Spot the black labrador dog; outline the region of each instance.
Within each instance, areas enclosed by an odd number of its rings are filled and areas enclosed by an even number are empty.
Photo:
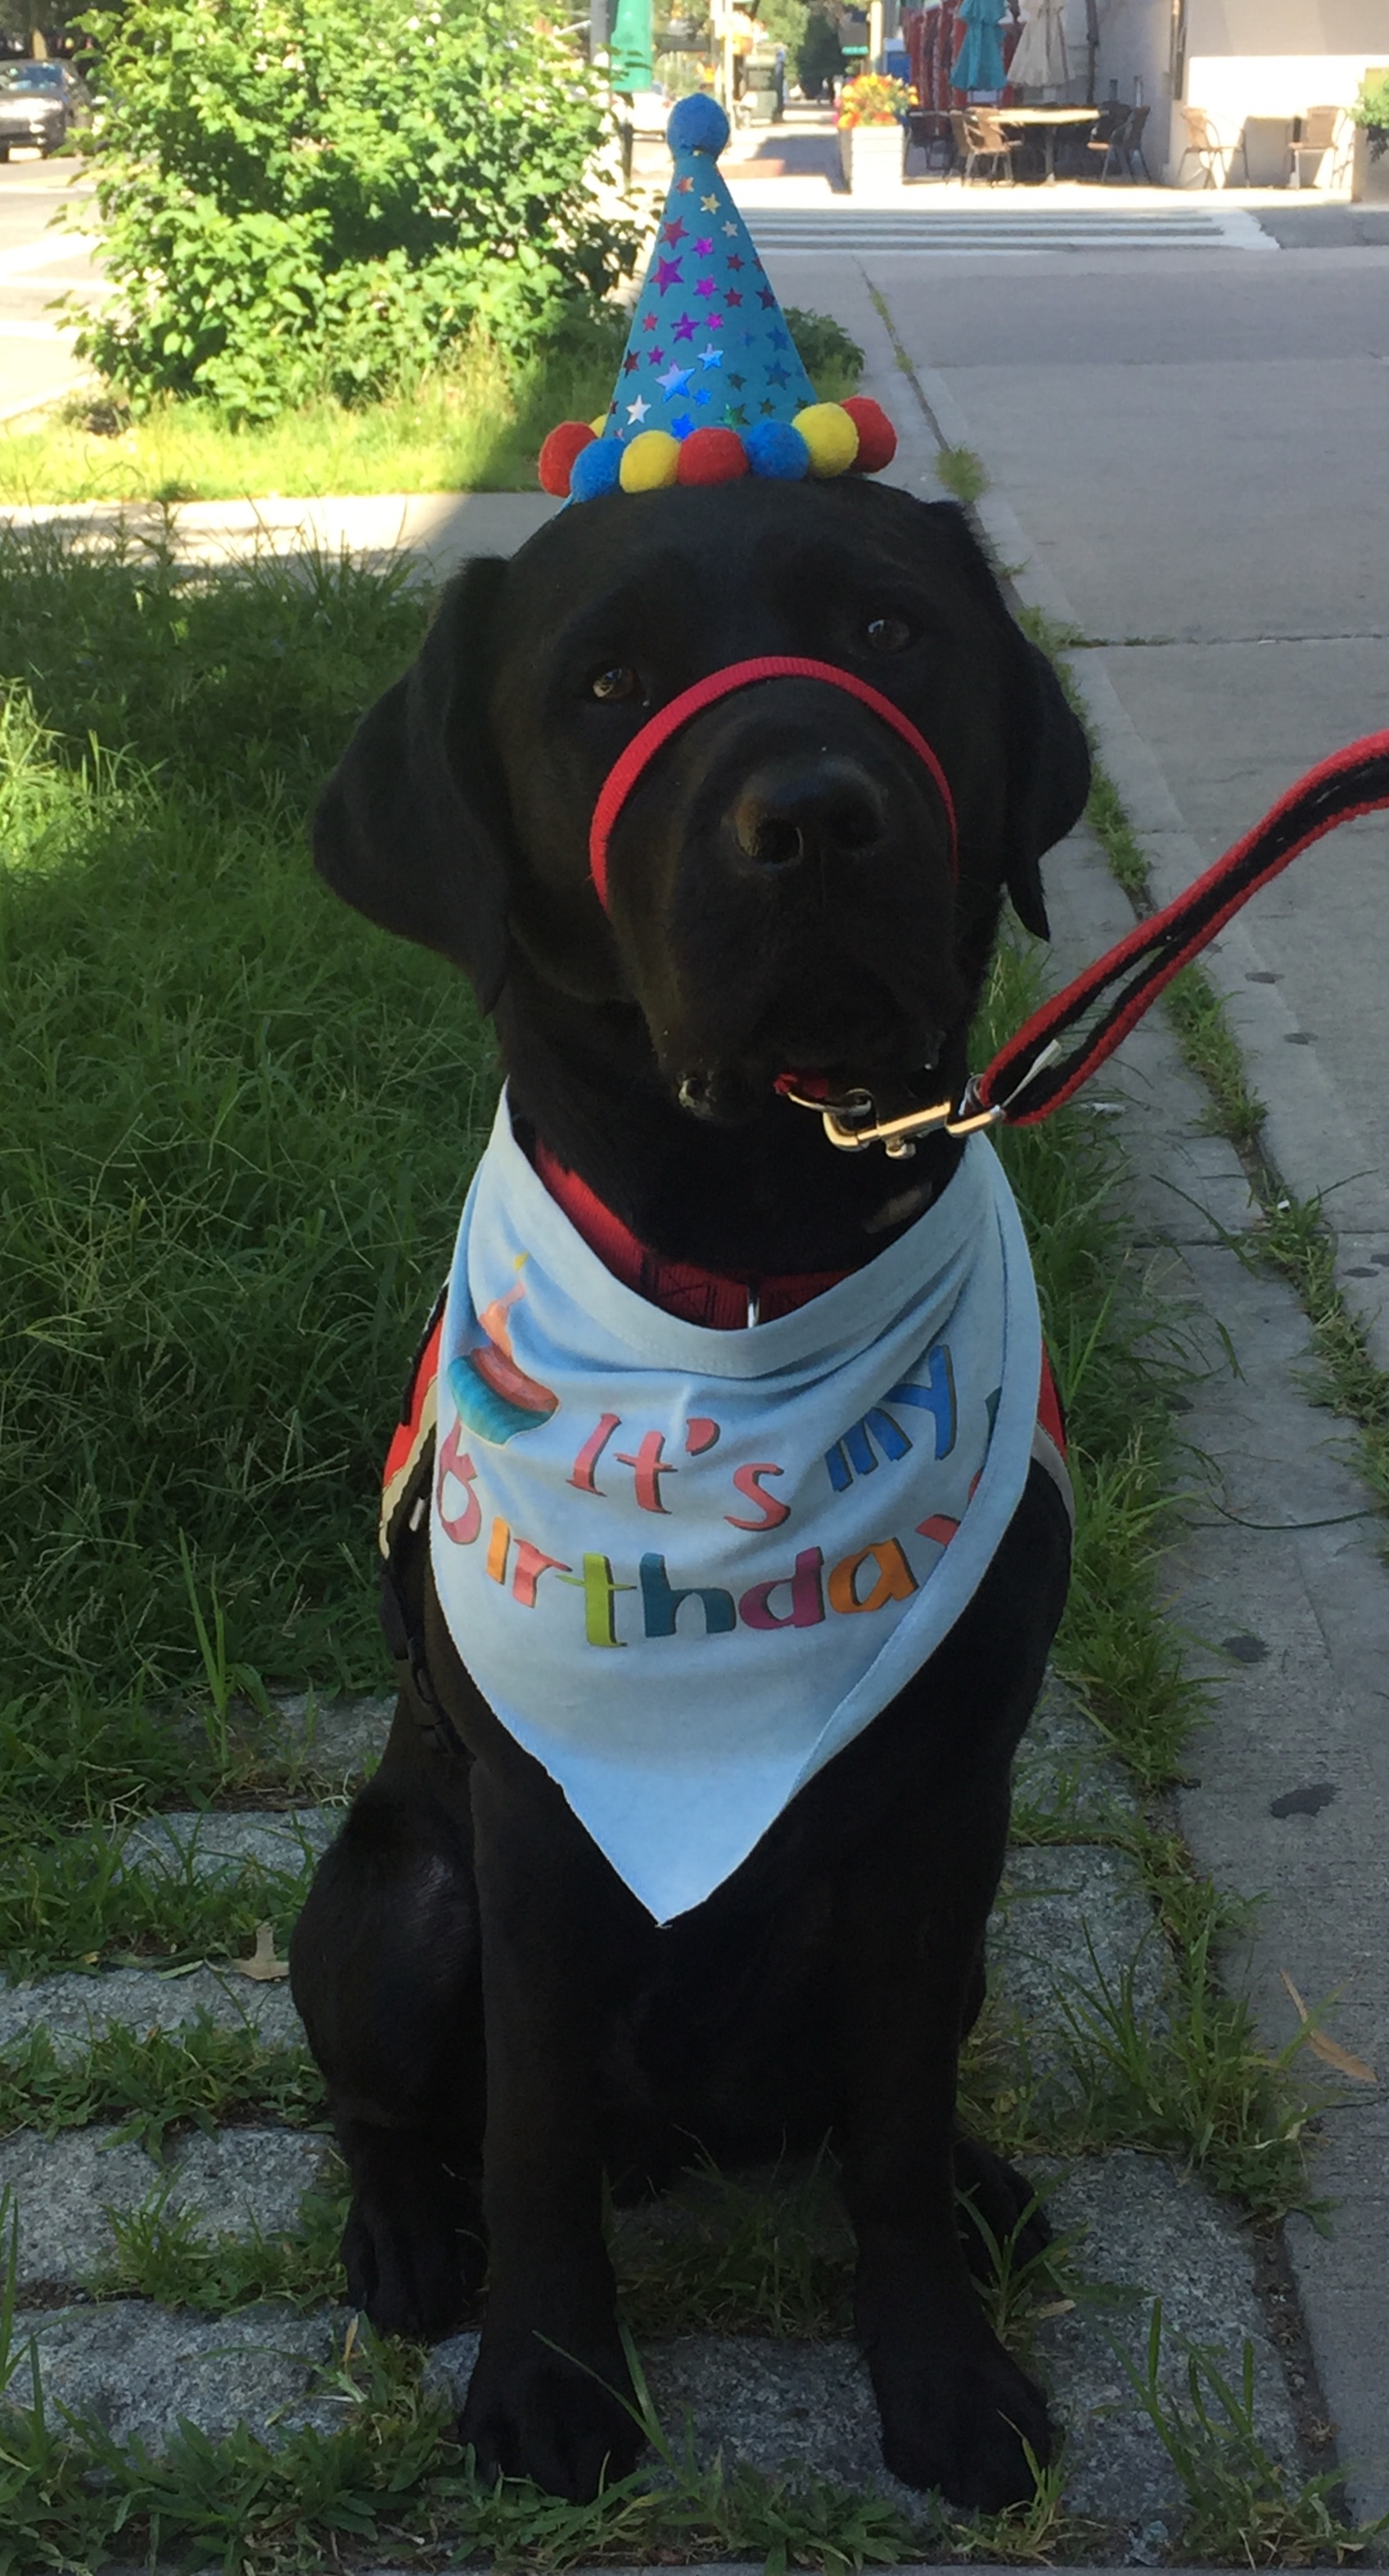
[[[1006,892],[1029,929],[1046,934],[1038,859],[1077,819],[1089,783],[1085,743],[1046,663],[1016,627],[959,512],[850,478],[618,495],[564,511],[510,561],[474,560],[451,585],[414,667],[365,718],[320,805],[314,856],[329,886],[373,920],[454,960],[495,1015],[518,1137],[582,1179],[654,1254],[737,1277],[849,1270],[869,1260],[949,1186],[962,1147],[937,1137],[907,1162],[834,1151],[817,1120],[773,1088],[784,1067],[817,1069],[831,1092],[865,1084],[888,1112],[963,1086],[966,1038]],[[639,2453],[603,2224],[604,2175],[618,2197],[658,2188],[702,2152],[727,2166],[833,2137],[857,2242],[856,2315],[893,2471],[962,2505],[994,2509],[1031,2492],[1024,2445],[1044,2461],[1051,2441],[1043,2395],[995,2339],[973,2287],[954,2194],[966,2190],[1001,2237],[1028,2212],[1026,2185],[955,2123],[957,2052],[983,2000],[982,1940],[1005,1849],[1011,1759],[1034,1702],[1067,1587],[1069,1532],[1056,1487],[1035,1467],[990,1571],[950,1635],[890,1707],[801,1791],[745,1862],[705,1903],[658,1930],[475,1687],[438,1610],[422,1530],[397,1565],[391,1617],[403,1688],[383,1762],[320,1866],[292,1944],[293,1991],[325,2078],[353,2192],[344,2246],[349,2292],[379,2327],[433,2339],[476,2315],[486,2273],[481,2345],[460,2428],[481,2464],[582,2499]],[[948,774],[958,820],[959,878],[951,883],[941,803],[919,761],[874,711],[837,688],[790,676],[725,696],[695,719],[629,798],[612,836],[607,910],[589,876],[589,818],[611,765],[653,712],[713,670],[769,653],[814,657],[870,682],[928,738]]]

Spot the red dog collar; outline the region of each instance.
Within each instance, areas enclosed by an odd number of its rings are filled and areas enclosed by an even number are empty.
[[[786,677],[812,679],[834,685],[874,710],[899,736],[926,766],[939,795],[947,818],[952,876],[958,878],[958,850],[955,812],[949,784],[938,757],[915,726],[887,697],[853,674],[829,663],[798,656],[766,656],[728,665],[690,687],[658,711],[637,734],[609,771],[594,808],[590,834],[590,867],[595,888],[606,910],[608,901],[608,851],[611,834],[626,803],[651,759],[678,730],[709,706],[742,687],[763,680]]]

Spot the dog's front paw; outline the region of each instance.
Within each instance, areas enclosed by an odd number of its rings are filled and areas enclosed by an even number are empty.
[[[476,2193],[435,2156],[413,2151],[393,2140],[371,2155],[354,2156],[353,2197],[341,2244],[349,2300],[362,2309],[377,2330],[432,2343],[475,2320],[486,2263],[486,2245]]]
[[[593,2499],[602,2483],[620,2480],[634,2465],[646,2439],[632,2409],[632,2388],[626,2361],[615,2335],[609,2348],[580,2357],[557,2349],[539,2336],[502,2336],[485,2331],[460,2421],[460,2440],[473,2448],[481,2475],[528,2477],[545,2490],[579,2504]]]
[[[914,2488],[939,2489],[951,2504],[971,2510],[994,2511],[1031,2499],[1035,2486],[1028,2451],[1040,2469],[1052,2458],[1052,2435],[1043,2393],[998,2343],[981,2319],[965,2350],[950,2344],[891,2355],[881,2349],[869,2355],[880,2411],[884,2460],[892,2473]]]

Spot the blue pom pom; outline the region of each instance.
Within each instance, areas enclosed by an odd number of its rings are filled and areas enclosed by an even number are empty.
[[[763,418],[746,431],[744,441],[752,474],[765,477],[792,480],[805,478],[810,471],[810,450],[804,437],[791,423]],[[583,460],[582,455],[574,469],[575,477]]]
[[[678,101],[671,113],[667,127],[667,143],[672,154],[705,153],[716,159],[728,141],[730,130],[727,114],[714,98],[706,93],[693,93]]]
[[[618,440],[599,438],[583,449],[575,460],[570,472],[570,498],[581,502],[596,499],[618,488],[623,448]]]

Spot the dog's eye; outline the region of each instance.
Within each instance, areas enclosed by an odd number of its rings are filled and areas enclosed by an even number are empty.
[[[873,618],[865,628],[865,639],[872,651],[880,653],[895,653],[905,648],[912,641],[912,631],[906,620],[898,616],[890,615]]]
[[[614,666],[597,674],[590,683],[592,697],[606,703],[624,700],[639,694],[641,685],[637,673],[629,666]]]

